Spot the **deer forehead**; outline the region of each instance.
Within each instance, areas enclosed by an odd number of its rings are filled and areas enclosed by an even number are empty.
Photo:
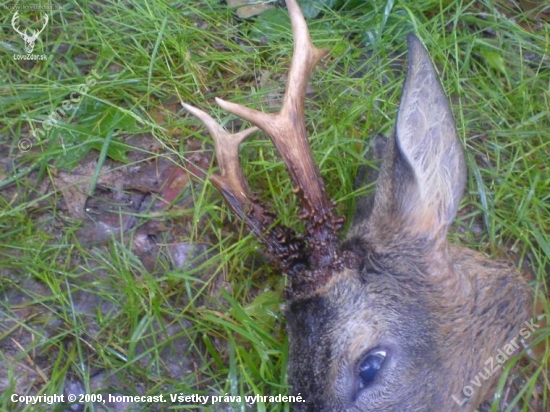
[[[413,334],[432,328],[434,315],[426,311],[425,296],[406,283],[402,284],[390,273],[377,273],[366,270],[362,273],[355,270],[345,270],[334,277],[318,294],[322,298],[325,316],[314,316],[319,324],[318,329],[333,343],[333,354],[339,361],[354,362],[367,351],[381,344],[399,344],[399,340],[407,340]],[[339,348],[346,348],[338,357]]]

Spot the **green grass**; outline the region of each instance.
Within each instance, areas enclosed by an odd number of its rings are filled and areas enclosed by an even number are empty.
[[[206,245],[207,253],[185,269],[173,269],[159,258],[160,269],[151,274],[132,251],[134,231],[119,233],[103,244],[81,244],[77,235],[81,220],[62,211],[63,195],[51,185],[58,172],[76,167],[91,150],[100,157],[93,179],[95,185],[100,166],[109,158],[139,167],[129,154],[140,150],[149,160],[175,155],[183,165],[185,139],[198,139],[207,150],[212,144],[202,127],[177,105],[179,98],[211,113],[223,123],[234,121],[214,105],[215,96],[269,111],[275,111],[292,50],[291,33],[277,12],[246,21],[236,19],[227,7],[215,0],[130,2],[62,2],[63,9],[49,12],[50,22],[38,40],[33,54],[47,54],[47,60],[34,62],[14,61],[13,54],[23,54],[23,40],[11,29],[11,11],[3,13],[0,68],[0,158],[14,170],[0,170],[0,290],[2,294],[0,332],[0,363],[13,366],[5,372],[13,384],[0,395],[0,409],[17,410],[9,397],[16,386],[16,366],[34,370],[34,380],[25,386],[28,394],[58,394],[67,381],[81,381],[87,393],[160,394],[274,395],[285,392],[287,347],[281,310],[284,281],[262,258],[255,240],[227,224],[229,214],[210,183],[197,179],[187,190],[193,206],[140,215],[141,222],[157,218],[170,228],[185,227],[178,235],[166,240]],[[308,100],[306,113],[314,153],[333,199],[339,202],[339,212],[350,219],[355,198],[364,191],[353,191],[354,177],[363,155],[365,139],[379,132],[391,134],[404,77],[405,35],[413,30],[421,37],[440,71],[466,152],[470,177],[452,239],[493,256],[513,254],[520,266],[529,268],[548,314],[546,282],[550,266],[550,57],[550,28],[547,15],[513,9],[511,3],[447,1],[390,2],[374,0],[351,11],[325,10],[320,18],[309,22],[315,44],[332,49],[330,57],[321,62],[311,82],[316,95]],[[282,164],[266,140],[252,139],[242,148],[242,164],[254,190],[272,205],[284,223],[298,227],[291,185]],[[72,110],[38,140],[32,135],[87,77],[94,68],[101,76]],[[542,395],[548,404],[550,390],[545,369],[525,369],[525,388],[533,387],[535,373],[544,373]],[[147,133],[159,150],[136,149],[126,137]],[[98,373],[115,374],[117,387],[96,387]],[[177,373],[171,373],[163,353],[178,348]],[[258,411],[288,411],[286,404],[255,404]],[[83,296],[90,296],[98,309],[82,312]],[[24,152],[17,145],[23,139],[30,139],[32,150]],[[20,343],[18,356],[4,349]],[[22,298],[18,303],[6,300],[15,293]],[[247,410],[244,402],[236,403],[233,410]],[[90,403],[87,410],[99,410]]]

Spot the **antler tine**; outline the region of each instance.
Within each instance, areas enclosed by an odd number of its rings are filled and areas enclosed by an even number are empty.
[[[220,99],[216,99],[219,106],[225,110],[251,122],[261,128],[270,138],[281,155],[292,180],[296,186],[294,191],[302,198],[303,206],[299,215],[306,220],[306,231],[311,255],[309,261],[310,269],[316,270],[323,268],[326,275],[330,275],[330,267],[338,269],[341,264],[336,252],[337,242],[336,233],[343,220],[334,215],[331,203],[326,196],[324,185],[309,146],[304,116],[304,100],[309,76],[318,61],[327,54],[328,50],[316,48],[312,43],[306,23],[296,0],[286,0],[291,20],[294,39],[294,49],[282,108],[278,114],[268,114]]]
[[[221,173],[220,175],[213,175],[211,179],[217,188],[224,187],[231,187],[242,204],[250,198],[250,190],[239,163],[238,158],[238,152],[240,144],[247,138],[254,133],[259,130],[258,127],[250,127],[238,133],[231,134],[226,131],[209,115],[205,112],[188,104],[182,103],[183,107],[189,112],[199,119],[207,128],[215,143],[216,157]]]
[[[267,133],[268,131],[276,132],[278,128],[279,117],[288,117],[291,112],[303,116],[303,112],[305,96],[309,75],[320,59],[329,53],[329,49],[318,49],[313,44],[307,26],[306,22],[296,0],[286,0],[287,7],[290,15],[294,42],[293,54],[282,108],[279,114],[268,114],[217,98],[216,101],[223,109],[255,124]]]

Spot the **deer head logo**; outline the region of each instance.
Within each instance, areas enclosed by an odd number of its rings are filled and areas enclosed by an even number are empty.
[[[27,29],[23,32],[19,30],[18,19],[20,15],[16,11],[12,19],[12,26],[17,33],[22,37],[25,42],[25,51],[30,54],[33,50],[37,39],[40,34],[45,28],[49,20],[48,15],[44,13],[44,24],[40,30],[33,30],[33,33],[30,37],[27,33]]]

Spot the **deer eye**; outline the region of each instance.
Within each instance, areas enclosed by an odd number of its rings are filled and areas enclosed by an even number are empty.
[[[373,382],[378,372],[381,368],[386,358],[386,350],[375,349],[375,350],[370,351],[359,365],[360,388],[364,388]]]

